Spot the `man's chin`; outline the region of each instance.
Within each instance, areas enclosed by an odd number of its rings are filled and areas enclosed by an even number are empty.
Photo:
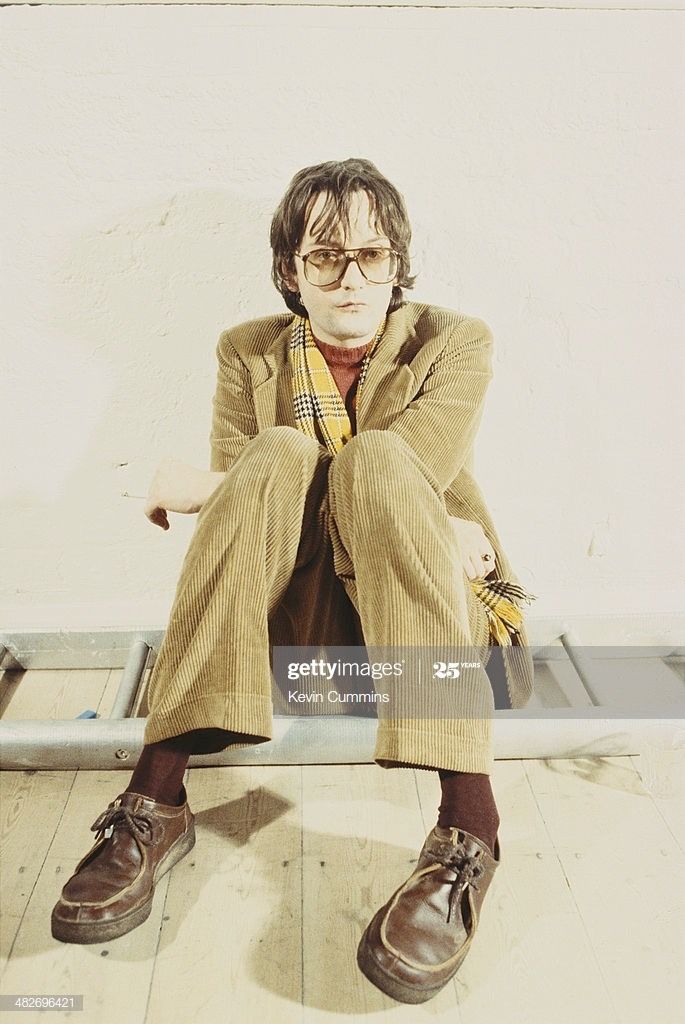
[[[348,347],[360,346],[372,338],[383,316],[376,318],[371,310],[367,309],[357,312],[336,309],[329,311],[327,315],[319,320],[312,318],[311,323],[313,334],[322,340],[333,339],[338,343],[348,343]]]
[[[377,321],[368,309],[357,311],[343,309],[336,311],[335,322],[335,332],[340,338],[347,339],[358,337],[362,338],[374,331],[381,318]]]

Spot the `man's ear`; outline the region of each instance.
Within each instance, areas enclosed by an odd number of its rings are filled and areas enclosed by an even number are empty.
[[[290,291],[296,294],[299,292],[299,286],[294,269],[289,268],[287,260],[283,260],[281,264],[281,275],[286,285]]]

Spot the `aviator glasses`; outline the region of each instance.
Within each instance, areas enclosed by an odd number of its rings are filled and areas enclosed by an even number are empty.
[[[294,254],[303,260],[305,277],[309,283],[318,287],[325,287],[341,280],[351,262],[355,262],[365,279],[371,283],[382,284],[392,281],[397,271],[399,254],[388,247],[365,247],[352,249],[317,249],[303,255],[298,252]]]

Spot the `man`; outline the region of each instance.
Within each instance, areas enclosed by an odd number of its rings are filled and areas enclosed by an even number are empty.
[[[272,277],[290,312],[249,322],[221,334],[208,473],[167,460],[152,483],[146,515],[166,530],[169,511],[199,513],[197,527],[185,558],[167,631],[149,685],[145,745],[128,787],[92,825],[98,840],[70,877],[52,914],[53,935],[63,941],[96,942],[122,935],[148,918],[157,879],[192,848],[195,832],[182,777],[190,754],[264,742],[272,738],[271,648],[281,644],[361,644],[380,649],[482,650],[501,644],[508,704],[520,708],[531,696],[532,666],[516,597],[529,598],[516,582],[469,466],[491,370],[492,336],[482,320],[424,304],[404,302],[402,289],[413,286],[408,255],[411,232],[403,198],[369,161],[352,159],[304,168],[294,177],[271,222]],[[432,700],[410,671],[396,684],[394,711],[379,715],[375,760],[383,767],[418,767],[439,771],[442,793],[438,817],[409,879],[374,916],[359,943],[358,965],[373,983],[400,1002],[417,1003],[434,996],[456,972],[472,940],[484,896],[500,859],[497,810],[490,785],[492,688],[482,666],[441,690],[454,712],[444,717],[416,713]]]

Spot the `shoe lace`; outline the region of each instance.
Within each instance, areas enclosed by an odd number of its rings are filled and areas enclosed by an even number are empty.
[[[139,839],[143,844],[148,845],[153,841],[153,828],[151,818],[146,813],[135,813],[128,808],[112,806],[100,814],[90,828],[98,833],[105,832],[105,838],[109,838],[115,828],[126,828]]]
[[[479,855],[467,855],[460,851],[455,851],[454,854],[450,853],[439,859],[445,866],[456,872],[456,876],[452,884],[448,904],[447,922],[449,923],[457,901],[462,891],[469,886],[478,891],[477,880],[481,878],[485,869],[479,861]]]

